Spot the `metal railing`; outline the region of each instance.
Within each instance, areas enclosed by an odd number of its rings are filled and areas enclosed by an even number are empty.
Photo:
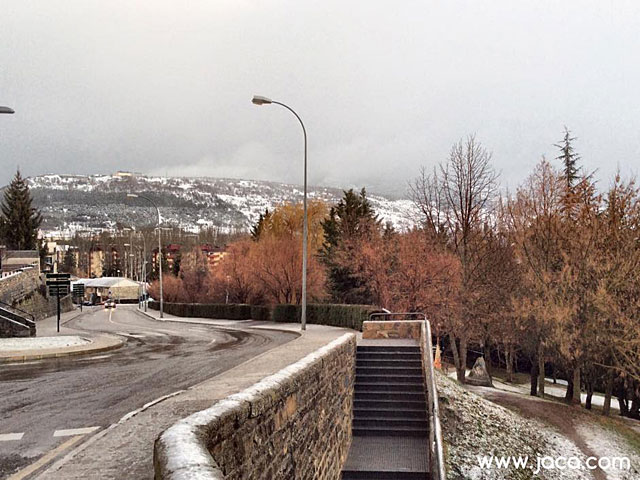
[[[380,318],[384,317],[385,320],[422,320],[421,333],[424,342],[423,347],[423,357],[427,360],[422,364],[425,368],[425,380],[427,385],[428,409],[430,425],[429,438],[429,456],[431,467],[432,477],[436,480],[446,480],[443,443],[441,426],[439,416],[439,406],[437,388],[435,381],[435,371],[433,358],[434,348],[432,340],[430,323],[424,313],[420,312],[404,312],[394,313],[390,312],[388,313],[374,313],[370,314],[369,319]]]
[[[24,310],[2,301],[0,301],[0,307],[23,318],[27,323],[34,325],[36,324],[35,320],[35,316],[31,313]],[[18,311],[20,313],[14,313]],[[31,317],[30,319],[25,317]]]

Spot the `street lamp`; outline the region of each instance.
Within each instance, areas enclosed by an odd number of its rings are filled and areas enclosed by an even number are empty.
[[[0,106],[0,114],[14,114],[15,112],[12,108],[4,106]]]
[[[303,255],[302,278],[302,294],[301,317],[301,330],[306,330],[306,317],[307,297],[306,293],[307,275],[307,243],[308,229],[307,206],[307,133],[303,122],[299,115],[289,106],[281,102],[275,101],[263,96],[254,96],[251,102],[257,105],[263,105],[274,104],[282,106],[291,112],[298,120],[302,128],[304,140],[304,186],[303,209]]]
[[[145,200],[152,204],[156,208],[158,220],[157,219],[158,239],[158,247],[159,249],[157,258],[158,264],[159,277],[160,289],[160,318],[163,318],[163,289],[162,266],[162,258],[161,235],[161,218],[159,209],[155,202],[154,202],[148,197],[136,194],[129,193],[126,197],[133,198],[140,198]]]

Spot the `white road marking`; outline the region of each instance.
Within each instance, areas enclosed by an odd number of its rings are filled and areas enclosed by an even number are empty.
[[[100,426],[81,428],[76,429],[56,430],[53,435],[55,437],[83,435],[90,433],[101,428]]]
[[[22,362],[18,362],[8,363],[2,365],[2,367],[19,366],[37,364],[43,362],[40,360],[37,361]]]
[[[86,361],[90,361],[102,359],[109,358],[113,355],[110,354],[104,354],[106,355],[101,355],[93,357],[83,358],[79,360]]]
[[[16,433],[0,434],[0,442],[9,441],[16,441],[21,440],[24,435],[24,432],[20,433]]]

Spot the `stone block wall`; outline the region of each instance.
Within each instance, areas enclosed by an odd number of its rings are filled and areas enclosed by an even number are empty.
[[[410,339],[421,340],[421,327],[424,322],[415,320],[404,320],[402,321],[367,321],[363,322],[363,339]]]
[[[154,460],[156,479],[168,479],[175,480],[192,478],[226,480],[250,479],[255,480],[338,480],[349,450],[351,437],[356,342],[354,333],[346,335],[298,362],[267,378],[245,391],[227,398],[209,409],[186,418],[163,433],[156,442]]]
[[[40,274],[38,268],[32,268],[0,279],[0,300],[6,303],[13,304],[22,300],[40,287],[41,283]]]
[[[57,314],[57,301],[56,297],[45,297],[39,291],[35,291],[31,294],[13,305],[32,314],[37,321]],[[72,301],[71,295],[61,298],[61,313],[72,311],[75,307]]]

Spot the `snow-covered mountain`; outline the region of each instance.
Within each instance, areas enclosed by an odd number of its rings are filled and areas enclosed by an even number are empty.
[[[303,191],[301,186],[262,181],[216,178],[156,177],[119,172],[113,175],[43,175],[28,179],[35,206],[41,209],[44,218],[42,228],[46,232],[54,231],[69,235],[79,231],[111,229],[117,224],[143,226],[155,223],[155,213],[144,200],[125,197],[128,192],[148,196],[160,206],[163,222],[192,231],[213,227],[221,231],[246,230],[255,222],[261,212],[286,202],[302,202]],[[409,200],[393,200],[379,195],[369,194],[369,198],[376,211],[385,222],[390,221],[397,229],[405,229],[413,224],[412,220],[413,206]],[[342,196],[342,190],[334,188],[310,187],[309,198],[323,200],[330,204],[337,203]]]

